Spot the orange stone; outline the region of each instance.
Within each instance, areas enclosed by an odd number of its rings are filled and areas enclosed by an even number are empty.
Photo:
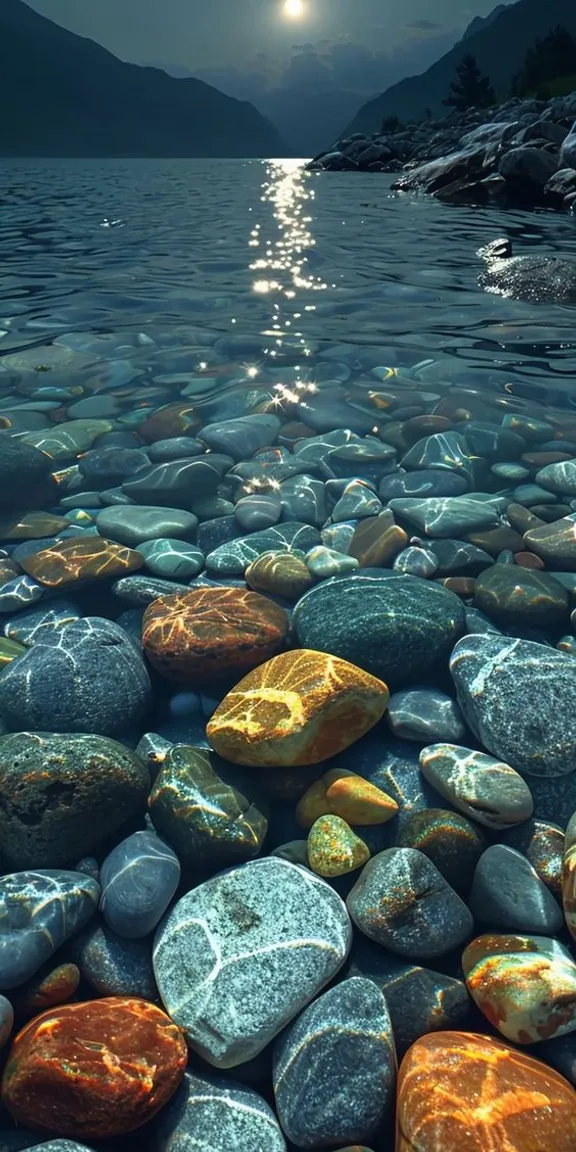
[[[313,584],[313,578],[303,559],[294,553],[286,552],[282,553],[272,551],[260,554],[246,569],[244,579],[248,586],[256,591],[272,593],[290,601],[299,599]]]
[[[16,989],[11,994],[11,999],[16,1012],[23,1017],[29,1017],[47,1009],[67,1002],[76,994],[80,981],[80,971],[74,963],[64,963],[51,968],[43,969],[24,985]]]
[[[126,1134],[146,1123],[167,1103],[182,1079],[187,1061],[187,1046],[180,1030],[163,1011],[147,1001],[134,998],[110,997],[82,1003],[69,1004],[35,1017],[14,1039],[2,1079],[2,1101],[17,1122],[35,1129],[79,1140],[100,1138]]]
[[[21,559],[21,566],[26,573],[47,587],[60,588],[76,582],[124,576],[142,567],[145,561],[140,553],[127,547],[94,535],[83,537],[75,537],[64,539],[39,552]]]
[[[408,1051],[400,1067],[398,1090],[396,1152],[573,1152],[576,1148],[576,1093],[569,1082],[547,1065],[488,1036],[461,1032],[436,1032],[421,1037]]]
[[[386,511],[377,516],[365,518],[358,523],[350,542],[348,554],[358,560],[360,567],[379,567],[390,566],[393,560],[408,544],[408,535],[402,528],[394,523],[392,513]]]
[[[200,426],[200,420],[192,404],[186,401],[178,401],[159,408],[148,417],[138,428],[138,435],[148,443],[184,436],[193,436]]]
[[[183,593],[175,593],[160,597],[147,607],[143,617],[142,634],[143,647],[150,662],[164,677],[181,681],[197,682],[206,678],[239,677],[277,653],[283,647],[289,625],[287,613],[274,602],[253,592],[238,587],[202,587]]]
[[[275,657],[243,678],[218,706],[207,726],[207,737],[214,750],[231,762],[251,766],[293,766],[320,763],[353,744],[380,720],[387,706],[390,692],[384,683],[349,662],[328,654],[305,649],[296,649]]]
[[[342,769],[334,769],[327,772],[310,786],[300,800],[296,810],[296,818],[301,827],[308,828],[321,816],[330,814],[338,816],[350,824],[377,825],[385,823],[397,814],[398,806],[395,800],[376,786],[355,773]]]

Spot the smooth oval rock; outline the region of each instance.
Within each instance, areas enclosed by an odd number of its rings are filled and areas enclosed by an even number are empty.
[[[571,719],[576,709],[576,658],[535,642],[503,637],[470,635],[459,641],[453,651],[450,668],[456,687],[459,704],[471,729],[487,750],[523,774],[550,777],[565,775],[573,771],[576,757],[576,733]]]
[[[185,1031],[189,1045],[209,1063],[226,1069],[251,1060],[330,981],[344,962],[351,943],[351,925],[342,899],[322,880],[303,868],[276,857],[267,857],[224,872],[196,887],[179,900],[157,932],[154,944],[154,969],[162,999],[173,1020]]]
[[[576,1029],[576,964],[566,948],[553,938],[536,935],[489,934],[474,938],[462,955],[462,965],[468,989],[478,1007],[494,1027],[515,1044],[528,1044],[562,1035]]]
[[[87,923],[96,910],[100,895],[100,887],[92,878],[80,873],[58,870],[21,871],[3,876],[0,880],[0,986],[4,990],[16,987],[34,975],[64,942]]]
[[[416,675],[421,679],[426,670],[449,657],[455,642],[465,629],[464,608],[456,595],[439,586],[418,578],[376,569],[361,569],[355,574],[333,578],[306,592],[295,608],[293,622],[299,642],[303,647],[325,652],[356,663],[394,688],[401,686]]]
[[[178,886],[180,875],[180,864],[174,851],[153,832],[145,830],[134,833],[115,847],[103,861],[100,871],[101,898],[100,910],[108,925],[121,936],[129,938],[138,938],[146,936],[154,930],[169,904]]]
[[[470,937],[473,925],[472,916],[463,901],[447,883],[433,863],[419,850],[408,848],[391,848],[378,853],[365,865],[359,878],[347,898],[347,907],[356,926],[369,937],[394,953],[416,959],[425,959],[443,955],[464,942]]]
[[[396,1152],[505,1152],[534,1152],[538,1149],[552,1149],[556,1152],[571,1152],[576,1140],[576,1094],[567,1080],[541,1062],[488,1036],[471,1033],[446,1031],[421,1037],[407,1054],[399,1071]]]
[[[456,742],[464,737],[466,729],[459,707],[453,698],[442,692],[432,688],[422,687],[414,687],[394,693],[390,699],[387,712],[387,721],[393,733],[401,738],[420,742],[439,741]]]
[[[267,598],[241,588],[202,587],[188,592],[159,597],[145,610],[142,632],[144,651],[155,668],[170,679],[193,681],[211,678],[240,676],[272,657],[283,647],[288,630],[288,618],[284,610]]]
[[[234,763],[264,767],[306,765],[322,762],[352,744],[381,719],[388,701],[388,690],[385,684],[348,662],[321,652],[297,649],[277,656],[244,677],[215,710],[206,728],[207,738],[217,753]]]
[[[435,744],[422,749],[419,760],[421,772],[436,791],[466,815],[491,828],[506,828],[528,819],[533,813],[533,802],[529,787],[522,777],[508,765],[483,753],[451,744]]]
[[[288,1138],[300,1148],[317,1148],[339,1143],[343,1140],[367,1140],[376,1135],[393,1102],[396,1076],[396,1055],[390,1018],[384,996],[375,983],[363,977],[350,977],[324,993],[301,1013],[276,1042],[274,1050],[273,1082],[276,1105],[281,1125]]]
[[[44,586],[51,588],[61,588],[69,585],[113,577],[121,577],[142,567],[143,559],[137,551],[95,535],[85,535],[57,541],[49,547],[21,559],[21,565],[26,573]]]
[[[497,564],[478,575],[474,591],[474,604],[487,615],[512,630],[516,624],[552,628],[561,626],[567,617],[569,609],[569,596],[567,590],[549,573],[531,570],[514,565]]]
[[[178,1027],[155,1005],[139,999],[108,998],[77,1004],[66,1005],[38,1016],[17,1035],[10,1051],[2,1082],[2,1101],[17,1121],[48,1132],[57,1130],[62,1136],[94,1138],[126,1134],[146,1123],[167,1103],[182,1079],[187,1061],[186,1043]]]
[[[478,861],[468,903],[476,922],[505,932],[538,933],[549,936],[559,933],[563,927],[563,916],[560,906],[541,880],[527,858],[509,846],[501,844],[493,844],[487,848]]]
[[[156,1123],[156,1140],[152,1147],[172,1152],[190,1152],[197,1148],[220,1152],[286,1152],[286,1144],[275,1115],[267,1102],[250,1087],[230,1079],[207,1074],[202,1070],[189,1069],[172,1100],[162,1111]]]
[[[96,517],[96,525],[101,536],[135,548],[146,541],[167,537],[181,538],[185,540],[193,539],[198,523],[197,517],[190,512],[177,508],[146,506],[136,506],[104,508]]]

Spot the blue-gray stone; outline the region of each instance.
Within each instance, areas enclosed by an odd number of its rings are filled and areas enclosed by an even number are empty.
[[[185,1032],[190,1046],[211,1064],[226,1069],[248,1061],[260,1052],[334,976],[345,961],[351,942],[351,927],[345,905],[333,889],[312,873],[276,856],[254,860],[219,874],[188,892],[178,901],[158,929],[154,944],[154,969],[160,993],[168,1014]]]
[[[220,576],[243,576],[248,565],[265,551],[284,552],[299,550],[305,552],[320,542],[320,535],[317,529],[312,526],[298,522],[286,522],[265,530],[224,543],[206,556],[206,567],[208,572]]]
[[[304,473],[285,480],[281,485],[278,493],[281,503],[283,520],[287,522],[294,521],[312,525],[319,528],[323,525],[327,517],[326,495],[323,481]]]
[[[29,647],[49,632],[58,631],[72,621],[80,618],[80,611],[73,601],[64,598],[51,601],[45,604],[27,609],[10,617],[5,624],[3,629],[4,635]]]
[[[82,977],[97,996],[139,997],[157,1003],[159,996],[152,965],[152,939],[127,939],[114,932],[99,916],[95,916],[84,930],[72,938],[67,947],[67,953],[80,970]]]
[[[427,743],[441,741],[456,743],[464,737],[466,728],[459,706],[453,698],[436,689],[425,687],[414,687],[394,693],[390,698],[386,715],[389,725],[394,734],[404,739]]]
[[[443,587],[415,577],[378,569],[361,569],[355,573],[328,580],[307,592],[295,606],[293,622],[301,647],[327,652],[350,661],[383,680],[392,689],[401,686],[417,676],[420,680],[427,670],[447,661],[455,642],[465,629],[465,610],[458,597]]]
[[[497,526],[499,518],[498,509],[494,504],[473,499],[469,495],[456,497],[444,497],[392,499],[388,505],[397,520],[404,521],[431,537],[452,537],[483,529],[489,529]]]
[[[166,537],[187,540],[193,540],[199,520],[192,512],[177,508],[138,505],[136,506],[119,506],[106,508],[97,514],[96,523],[99,534],[105,538],[122,543],[134,548],[147,541]]]
[[[21,574],[3,584],[0,590],[0,613],[5,614],[19,611],[36,602],[44,596],[46,589],[29,576],[25,574]]]
[[[484,851],[477,864],[468,903],[471,911],[478,925],[485,925],[491,930],[516,933],[555,935],[561,931],[564,925],[564,916],[559,904],[540,878],[526,856],[506,844],[493,844]]]
[[[211,453],[204,456],[154,464],[142,470],[132,479],[123,483],[122,487],[125,494],[131,497],[140,504],[161,505],[172,507],[191,509],[196,497],[215,492],[223,475],[234,463],[231,457]]]
[[[356,926],[367,936],[393,953],[412,959],[426,959],[441,956],[464,944],[472,936],[473,919],[466,905],[427,856],[414,848],[389,848],[368,860],[347,899],[347,907]]]
[[[391,1022],[385,998],[376,983],[362,976],[354,976],[341,982],[323,994],[304,1010],[276,1041],[273,1062],[273,1082],[277,1111],[283,1131],[298,1148],[319,1148],[332,1145],[370,1140],[377,1135],[393,1103],[396,1078],[396,1054]]]
[[[204,568],[204,555],[196,546],[178,539],[170,537],[148,541],[138,545],[136,550],[145,558],[145,565],[152,575],[161,579],[191,580]]]
[[[245,532],[259,531],[275,525],[280,519],[282,512],[282,505],[279,495],[265,494],[247,495],[238,501],[234,509],[234,516],[240,528]]]
[[[204,426],[199,434],[199,438],[214,452],[220,452],[232,457],[238,461],[249,459],[259,450],[275,443],[280,429],[280,420],[272,413],[250,415],[231,420],[225,420]]]
[[[113,849],[103,861],[100,872],[101,897],[100,910],[107,924],[120,936],[132,939],[144,937],[154,930],[167,908],[178,886],[180,875],[180,865],[176,853],[153,831],[137,831],[124,840]]]
[[[0,880],[0,988],[7,989],[17,987],[35,974],[66,940],[84,926],[96,910],[100,894],[99,884],[85,874],[59,870],[40,870],[33,872],[21,872],[4,875]]]
[[[467,478],[454,472],[444,472],[428,469],[423,469],[414,471],[385,476],[379,484],[379,496],[384,503],[396,498],[427,497],[449,497],[462,495],[469,490],[469,482]]]
[[[459,703],[468,725],[485,748],[520,772],[532,776],[561,776],[573,773],[576,760],[576,730],[573,723],[576,710],[576,658],[540,643],[498,636],[467,635],[455,646],[450,665]]]
[[[0,714],[11,730],[28,729],[50,732],[85,732],[112,736],[128,729],[144,715],[150,700],[151,688],[148,674],[142,655],[131,639],[117,624],[101,617],[87,617],[73,622],[58,632],[48,632],[17,660],[11,662],[0,674]]]
[[[146,606],[159,597],[177,593],[190,592],[190,585],[146,575],[138,575],[123,577],[113,583],[112,590],[117,597],[127,603],[137,606]]]
[[[286,1144],[274,1113],[265,1100],[252,1089],[227,1078],[207,1075],[202,1071],[188,1070],[176,1092],[155,1122],[150,1152],[192,1152],[196,1149],[204,1149],[209,1152],[286,1152]]]

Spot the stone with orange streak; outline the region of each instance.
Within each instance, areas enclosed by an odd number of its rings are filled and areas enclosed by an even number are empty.
[[[271,593],[282,597],[290,601],[299,599],[313,584],[313,578],[302,557],[292,552],[271,552],[260,554],[246,569],[245,580],[249,587],[258,592]]]
[[[67,1005],[38,1015],[18,1033],[12,1044],[2,1081],[2,1101],[17,1122],[42,1132],[50,1132],[76,1139],[95,1139],[126,1134],[146,1123],[166,1104],[182,1080],[187,1062],[187,1047],[181,1031],[163,1011],[147,1001],[134,998],[112,997]]]
[[[316,820],[310,830],[307,843],[307,864],[318,875],[328,878],[345,875],[364,865],[370,857],[370,850],[366,844],[340,816],[326,815]]]
[[[194,436],[200,425],[200,420],[192,404],[188,401],[179,400],[159,408],[148,417],[139,427],[138,432],[139,436],[148,443],[184,436]]]
[[[288,631],[289,623],[286,611],[266,597],[239,587],[208,587],[158,597],[148,606],[144,614],[142,628],[143,647],[150,662],[162,675],[170,679],[200,683],[213,679],[239,677],[276,654],[283,647]]]
[[[308,828],[321,816],[330,814],[340,817],[349,824],[378,825],[385,823],[394,817],[398,811],[398,804],[394,799],[375,785],[353,772],[343,769],[331,769],[311,785],[300,799],[296,809],[296,818],[301,827]]]
[[[576,1147],[576,1093],[569,1082],[547,1065],[488,1036],[461,1032],[436,1032],[422,1037],[409,1049],[400,1068],[397,1107],[396,1152],[553,1152],[573,1152]]]
[[[576,940],[576,812],[571,818],[567,826],[565,836],[562,877],[562,901],[566,925],[572,937]]]
[[[135,550],[97,536],[91,535],[57,540],[54,544],[40,551],[22,558],[21,565],[25,572],[43,585],[52,588],[61,588],[71,584],[113,577],[122,577],[141,568],[145,559]]]
[[[469,993],[490,1023],[508,1039],[518,1044],[529,1044],[563,1035],[576,1030],[576,964],[567,949],[555,939],[537,935],[487,934],[474,938],[462,955],[462,966]]]
[[[307,649],[296,649],[276,656],[243,678],[218,706],[207,726],[207,737],[214,750],[233,763],[263,767],[307,765],[322,762],[349,747],[381,719],[388,703],[389,691],[384,683],[347,661],[328,654]]]

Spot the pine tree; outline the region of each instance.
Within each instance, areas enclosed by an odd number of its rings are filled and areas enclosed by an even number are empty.
[[[523,96],[537,91],[543,83],[576,73],[576,41],[564,27],[558,25],[542,39],[537,39],[526,54],[522,70],[513,80],[512,93],[518,96]]]
[[[450,84],[449,96],[442,102],[447,106],[451,106],[461,112],[471,108],[486,108],[496,103],[496,96],[488,76],[482,76],[474,55],[466,54],[458,66],[456,79]]]

